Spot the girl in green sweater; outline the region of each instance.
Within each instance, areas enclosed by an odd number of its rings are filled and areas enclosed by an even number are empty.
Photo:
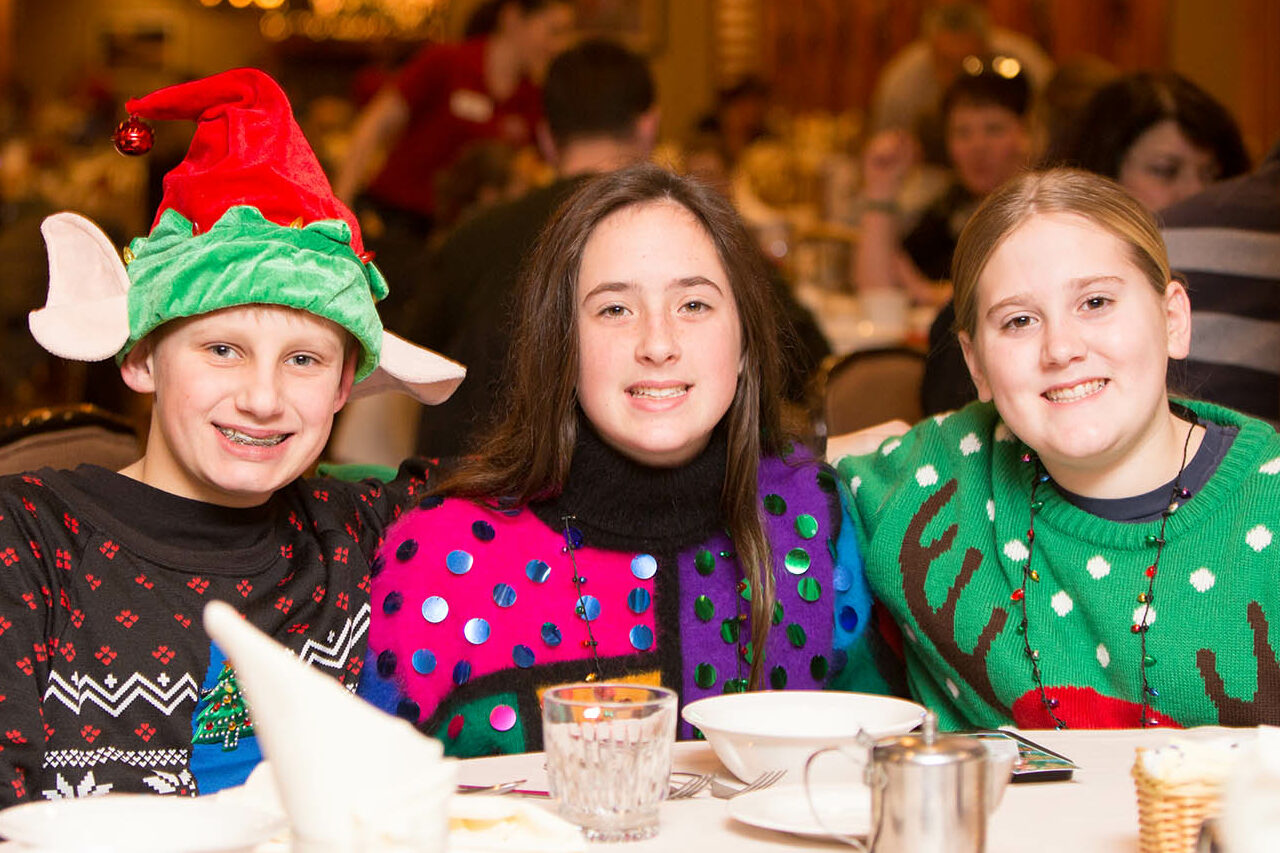
[[[958,335],[982,402],[889,432],[870,453],[842,458],[837,468],[855,496],[867,574],[874,593],[900,630],[909,689],[951,727],[1115,727],[1280,724],[1280,583],[1280,541],[1280,439],[1268,424],[1210,404],[1170,400],[1165,385],[1167,361],[1187,356],[1191,340],[1189,296],[1172,275],[1156,224],[1143,208],[1108,179],[1076,171],[1058,170],[1018,177],[988,198],[961,234],[953,266]]]

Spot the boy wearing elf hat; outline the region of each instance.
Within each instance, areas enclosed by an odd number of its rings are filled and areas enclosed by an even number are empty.
[[[96,225],[72,213],[56,214],[42,226],[51,260],[48,303],[29,317],[32,335],[55,355],[84,361],[116,357],[127,385],[154,398],[146,453],[119,473],[91,466],[0,478],[0,807],[24,800],[138,791],[190,795],[240,783],[259,758],[251,720],[230,667],[204,634],[199,615],[206,600],[223,598],[308,663],[354,688],[363,658],[369,615],[369,565],[386,526],[422,490],[427,470],[407,462],[394,482],[351,484],[303,477],[325,446],[334,416],[353,392],[397,389],[430,404],[445,399],[463,377],[462,367],[384,332],[373,303],[388,292],[382,276],[365,255],[356,221],[333,194],[278,85],[258,70],[239,69],[155,92],[126,106],[137,117],[198,122],[188,158],[165,178],[165,195],[152,230],[119,255]]]

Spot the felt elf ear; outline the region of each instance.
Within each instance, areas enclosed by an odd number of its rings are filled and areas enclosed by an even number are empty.
[[[124,264],[108,237],[93,222],[78,214],[63,212],[46,218],[40,227],[46,243],[49,265],[49,289],[45,307],[29,312],[29,328],[37,342],[54,355],[78,361],[97,361],[114,357],[128,340],[129,330],[127,295],[130,283]]]

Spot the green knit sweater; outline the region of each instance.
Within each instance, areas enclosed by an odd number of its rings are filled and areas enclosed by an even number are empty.
[[[1027,449],[1000,421],[992,405],[980,403],[925,421],[870,455],[842,458],[837,469],[855,496],[860,540],[873,593],[901,630],[908,685],[948,728],[987,727],[1012,723],[1028,729],[1054,725],[1034,681],[1020,628],[1022,605],[1011,596],[1021,583],[1027,554],[1033,465],[1022,460]],[[1185,402],[1200,418],[1239,428],[1239,434],[1208,483],[1168,519],[1147,629],[1148,716],[1167,726],[1280,724],[1280,540],[1280,438],[1268,424],[1207,403]],[[1116,728],[1139,725],[1143,687],[1141,637],[1133,629],[1146,607],[1138,601],[1157,550],[1147,539],[1161,524],[1111,522],[1077,508],[1047,484],[1039,488],[1032,567],[1040,580],[1026,583],[1027,637],[1039,656],[1043,684],[1057,716],[1072,727]]]

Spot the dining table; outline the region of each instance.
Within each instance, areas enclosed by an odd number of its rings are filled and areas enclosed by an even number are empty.
[[[1078,766],[1070,781],[1011,783],[988,822],[987,852],[998,853],[1033,850],[1039,853],[1090,851],[1094,853],[1132,853],[1139,849],[1137,801],[1131,771],[1138,747],[1158,747],[1168,742],[1175,733],[1164,729],[1138,730],[1025,731],[1032,740],[1071,759]],[[837,841],[763,828],[730,817],[730,800],[717,799],[706,790],[693,798],[663,802],[660,813],[660,832],[652,839],[624,844],[588,844],[590,849],[612,848],[637,853],[648,851],[697,850],[749,853],[784,850],[817,851],[843,848]],[[545,759],[539,752],[462,760],[458,767],[459,784],[489,785],[506,780],[524,779],[523,788],[546,790]],[[687,741],[674,745],[673,770],[713,774],[731,781],[732,777],[705,741]],[[530,799],[549,809],[556,808],[553,800]],[[773,789],[784,795],[783,782]]]

